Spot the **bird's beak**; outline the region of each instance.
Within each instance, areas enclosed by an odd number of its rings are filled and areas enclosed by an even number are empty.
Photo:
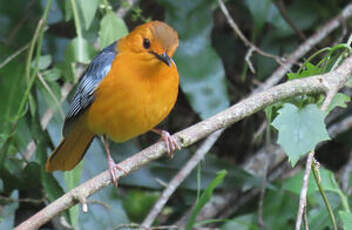
[[[155,52],[151,52],[153,55],[161,61],[163,62],[170,67],[171,65],[172,59],[168,56],[166,52],[162,53],[161,55]]]

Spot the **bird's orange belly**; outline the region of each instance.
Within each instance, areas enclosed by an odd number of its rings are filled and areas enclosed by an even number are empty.
[[[111,139],[117,142],[122,142],[146,132],[154,127],[164,119],[168,115],[175,103],[178,92],[178,78],[164,76],[164,78],[155,83],[141,79],[129,79],[127,82],[126,79],[104,79],[99,86],[96,92],[96,98],[88,110],[88,125],[91,131],[99,135],[106,135]]]

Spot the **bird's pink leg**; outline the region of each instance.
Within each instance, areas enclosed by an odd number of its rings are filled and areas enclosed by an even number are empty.
[[[117,170],[121,170],[122,171],[126,174],[127,174],[127,171],[123,168],[119,166],[115,162],[111,156],[110,152],[109,147],[108,141],[106,136],[104,134],[103,138],[104,140],[104,144],[107,156],[108,163],[108,167],[111,177],[112,181],[116,188],[118,185],[118,179],[116,176]]]

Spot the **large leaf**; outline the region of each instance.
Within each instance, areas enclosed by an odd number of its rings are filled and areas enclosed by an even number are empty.
[[[267,21],[269,17],[270,9],[272,6],[272,1],[270,0],[263,0],[257,1],[249,0],[245,0],[244,2],[247,6],[253,18],[256,28],[260,31],[264,25]]]
[[[325,191],[330,191],[338,193],[340,192],[340,190],[335,180],[333,172],[330,171],[322,167],[320,169],[320,173],[321,183]],[[283,188],[296,194],[297,195],[299,195],[301,191],[302,184],[304,173],[305,172],[301,171],[294,176],[286,180],[283,185]],[[312,174],[310,174],[308,185],[308,192],[307,194],[309,195],[315,192],[319,191],[319,190],[315,181]]]
[[[84,21],[85,29],[88,30],[93,20],[98,7],[99,0],[91,0],[88,2],[85,0],[78,0],[77,2],[82,14]]]
[[[352,214],[350,212],[344,211],[339,211],[339,215],[343,222],[343,228],[344,230],[348,230],[352,229]]]
[[[166,19],[167,23],[174,27],[179,34],[180,40],[180,45],[174,57],[176,64],[177,64],[181,80],[181,86],[193,108],[204,119],[228,107],[229,101],[225,81],[225,75],[223,65],[220,58],[211,46],[210,34],[213,26],[212,13],[212,1],[208,0],[196,0],[192,1],[184,0],[178,1],[166,0],[159,1],[165,6],[166,12]]]
[[[128,30],[126,25],[122,19],[117,17],[114,13],[109,11],[103,18],[100,23],[99,38],[99,44],[101,49],[107,46],[113,42],[124,36],[128,33]]]
[[[75,70],[73,65],[76,61],[77,62],[88,64],[91,59],[94,55],[95,51],[92,45],[86,40],[84,38],[76,37],[67,45],[65,52],[65,56],[64,67],[62,68],[64,71],[64,77],[68,80],[73,81],[73,80],[75,76]]]
[[[91,44],[87,43],[89,42],[83,38],[79,37],[75,37],[69,44],[66,49],[65,56],[65,58],[67,62],[71,61],[72,62],[74,61],[84,63],[89,63],[89,62],[95,51]]]
[[[0,98],[2,98],[0,105],[0,140],[2,135],[7,135],[7,133],[12,127],[10,123],[15,116],[23,96],[24,96],[25,82],[23,77],[24,69],[22,64],[16,61],[13,61],[4,67],[0,69]]]
[[[1,214],[0,217],[0,229],[12,229],[14,228],[15,220],[15,214],[16,210],[19,206],[19,203],[17,202],[13,202],[4,205],[0,205]],[[14,191],[11,195],[10,198],[14,199],[18,199],[18,191]]]
[[[278,112],[279,114],[271,124],[278,130],[278,142],[283,148],[288,156],[291,163],[294,166],[300,157],[312,150],[313,150],[318,143],[325,140],[329,140],[329,138],[324,121],[325,115],[315,104],[308,105],[302,109],[298,109],[294,104],[286,103]]]

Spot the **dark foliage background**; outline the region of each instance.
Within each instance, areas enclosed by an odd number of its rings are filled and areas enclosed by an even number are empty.
[[[149,20],[164,20],[177,30],[181,41],[180,46],[174,58],[181,76],[181,92],[176,105],[171,114],[160,126],[172,132],[185,128],[222,110],[246,97],[259,85],[266,80],[279,65],[275,60],[253,53],[251,57],[256,73],[251,72],[245,59],[248,48],[233,32],[215,0],[166,0],[132,1],[84,0],[53,0],[47,15],[47,24],[42,31],[35,31],[50,1],[44,0],[0,0],[0,229],[11,229],[72,188],[106,169],[107,165],[102,145],[96,137],[83,161],[75,170],[66,173],[56,172],[52,175],[44,173],[43,166],[47,156],[58,143],[61,137],[61,128],[68,103],[74,91],[74,84],[78,82],[80,74],[98,51],[111,42],[123,36],[136,26]],[[276,142],[277,132],[265,124],[266,116],[264,112],[259,112],[227,129],[218,140],[204,160],[182,184],[171,198],[156,221],[155,225],[170,225],[178,223],[221,170],[226,169],[227,175],[209,198],[227,203],[219,209],[215,206],[205,206],[214,213],[209,216],[201,214],[199,220],[212,219],[210,226],[229,229],[292,229],[295,222],[303,174],[301,160],[294,168],[287,166],[288,162],[283,156],[274,159],[262,156],[260,150]],[[61,229],[68,226],[78,229],[116,229],[122,224],[141,223],[168,182],[184,165],[197,148],[196,146],[177,152],[173,160],[163,158],[148,165],[121,180],[118,189],[110,186],[92,196],[89,203],[89,212],[85,214],[76,206],[46,225],[41,229]],[[248,39],[262,50],[283,57],[287,56],[328,21],[335,17],[351,1],[345,0],[249,0],[235,1],[225,1],[230,14]],[[316,155],[321,165],[321,175],[329,200],[338,219],[339,226],[348,226],[346,220],[352,220],[352,215],[347,207],[350,202],[350,179],[343,176],[351,156],[351,131],[348,127],[334,139],[321,145]],[[310,229],[332,229],[328,214],[312,178],[309,187],[307,213]],[[158,137],[150,132],[123,144],[110,143],[114,158],[120,161],[157,141]],[[316,46],[291,69],[294,73],[305,59],[322,48],[346,41],[351,31],[350,18]],[[280,167],[285,168],[277,180],[265,184],[265,197],[254,196],[235,211],[231,209],[243,201],[247,193],[261,187],[266,167],[271,171]],[[329,127],[351,116],[350,107],[335,110],[326,120]],[[27,59],[33,38],[38,42],[33,51],[33,57]],[[258,203],[261,199],[264,204],[260,207],[263,226],[258,219]],[[43,131],[43,117],[47,119],[52,111],[53,116]],[[121,9],[129,9],[126,14],[121,13]],[[345,93],[350,96],[350,91],[346,88]],[[294,23],[295,29],[287,21]]]

